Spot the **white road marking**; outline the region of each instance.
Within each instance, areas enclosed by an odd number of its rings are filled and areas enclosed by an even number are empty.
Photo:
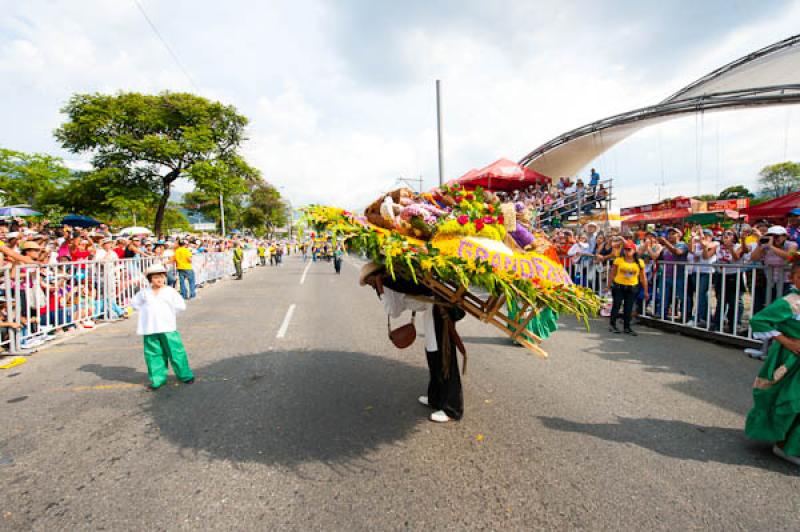
[[[306,267],[303,272],[300,282],[300,285],[303,285],[305,281],[308,271],[313,263],[314,262],[308,262],[307,266]]]
[[[283,321],[275,337],[279,339],[284,337],[286,333],[296,306],[295,304],[291,304],[288,309]]]

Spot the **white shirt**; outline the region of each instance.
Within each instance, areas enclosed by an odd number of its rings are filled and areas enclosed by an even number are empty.
[[[438,344],[436,338],[433,310],[433,304],[420,301],[407,296],[407,294],[399,293],[384,286],[384,292],[382,299],[386,313],[393,318],[397,318],[406,310],[416,311],[418,313],[424,313],[422,318],[425,337],[425,349],[430,352],[438,350]]]
[[[140,290],[131,301],[131,306],[139,312],[137,330],[137,335],[146,335],[177,331],[176,314],[186,309],[186,304],[178,292],[169,286],[164,286],[156,293],[149,287]]]
[[[694,247],[694,251],[689,253],[693,263],[698,264],[698,266],[694,266],[693,272],[698,273],[713,273],[714,269],[712,266],[717,260],[716,250],[709,258],[703,258],[704,247],[700,244],[696,244]]]

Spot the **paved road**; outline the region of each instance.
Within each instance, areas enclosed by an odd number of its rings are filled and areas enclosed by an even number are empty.
[[[384,315],[372,292],[356,287],[357,265],[347,261],[339,277],[328,262],[307,266],[292,256],[283,267],[251,270],[242,282],[227,281],[205,289],[179,322],[199,381],[191,386],[170,386],[155,393],[145,392],[146,373],[133,323],[116,323],[36,354],[24,365],[0,374],[0,478],[4,529],[68,530],[85,529],[144,530],[217,529],[371,530],[496,529],[796,529],[800,526],[800,470],[773,458],[768,446],[747,441],[741,431],[750,400],[749,386],[758,366],[735,350],[642,328],[639,338],[611,336],[599,322],[589,334],[570,321],[544,345],[552,357],[545,362],[513,346],[487,326],[469,318],[460,327],[470,355],[465,384],[466,416],[461,423],[433,425],[415,398],[425,390],[427,374],[420,339],[414,347],[400,352],[386,341]],[[287,327],[282,327],[291,304],[295,307]]]

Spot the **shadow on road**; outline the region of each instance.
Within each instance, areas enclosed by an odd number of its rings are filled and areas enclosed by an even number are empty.
[[[724,348],[703,341],[663,332],[643,326],[636,328],[640,335],[632,338],[625,335],[617,335],[606,332],[608,323],[603,320],[592,320],[590,333],[586,333],[582,325],[570,320],[563,320],[559,323],[561,330],[578,332],[588,335],[596,344],[583,352],[594,355],[614,363],[640,365],[646,373],[661,373],[679,376],[678,380],[664,385],[669,388],[739,414],[745,415],[751,406],[751,392],[752,380],[758,369],[758,364],[735,349]]]
[[[79,371],[94,373],[105,381],[116,381],[128,383],[145,385],[149,382],[147,373],[138,371],[132,367],[120,366],[105,366],[98,364],[86,364],[79,367]]]
[[[463,336],[462,340],[465,344],[511,346],[512,342],[507,336]]]
[[[313,351],[269,352],[228,358],[194,370],[198,381],[193,385],[166,386],[152,395],[147,410],[159,428],[159,434],[183,448],[215,458],[240,462],[254,461],[295,467],[305,462],[318,461],[341,467],[381,446],[402,440],[419,422],[424,422],[427,410],[417,404],[416,397],[426,389],[428,375],[426,369],[363,353]],[[94,366],[81,368],[109,379],[136,382],[146,381],[146,376],[128,368]]]
[[[734,465],[747,465],[793,476],[798,476],[796,467],[785,464],[771,454],[771,446],[765,443],[755,442],[746,438],[742,428],[727,428],[697,425],[677,420],[617,417],[617,423],[582,423],[554,417],[538,417],[545,427],[558,431],[585,434],[604,440],[617,443],[628,443],[642,447],[662,455],[683,460],[694,460],[702,462],[715,462]]]

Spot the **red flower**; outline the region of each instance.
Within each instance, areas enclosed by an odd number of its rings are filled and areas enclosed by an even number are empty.
[[[490,225],[495,223],[495,222],[494,218],[490,216],[487,216],[483,218],[483,223],[488,224]]]
[[[484,227],[484,222],[481,220],[479,219],[475,221],[475,226],[477,231],[481,231]]]
[[[497,218],[497,223],[499,224],[503,224],[504,222],[504,217],[503,215],[499,215]]]
[[[469,219],[467,215],[462,215],[458,217],[457,220],[460,225],[464,225],[468,223],[469,221]]]
[[[466,199],[469,201],[473,201],[475,198],[473,194],[470,193],[466,195]]]

